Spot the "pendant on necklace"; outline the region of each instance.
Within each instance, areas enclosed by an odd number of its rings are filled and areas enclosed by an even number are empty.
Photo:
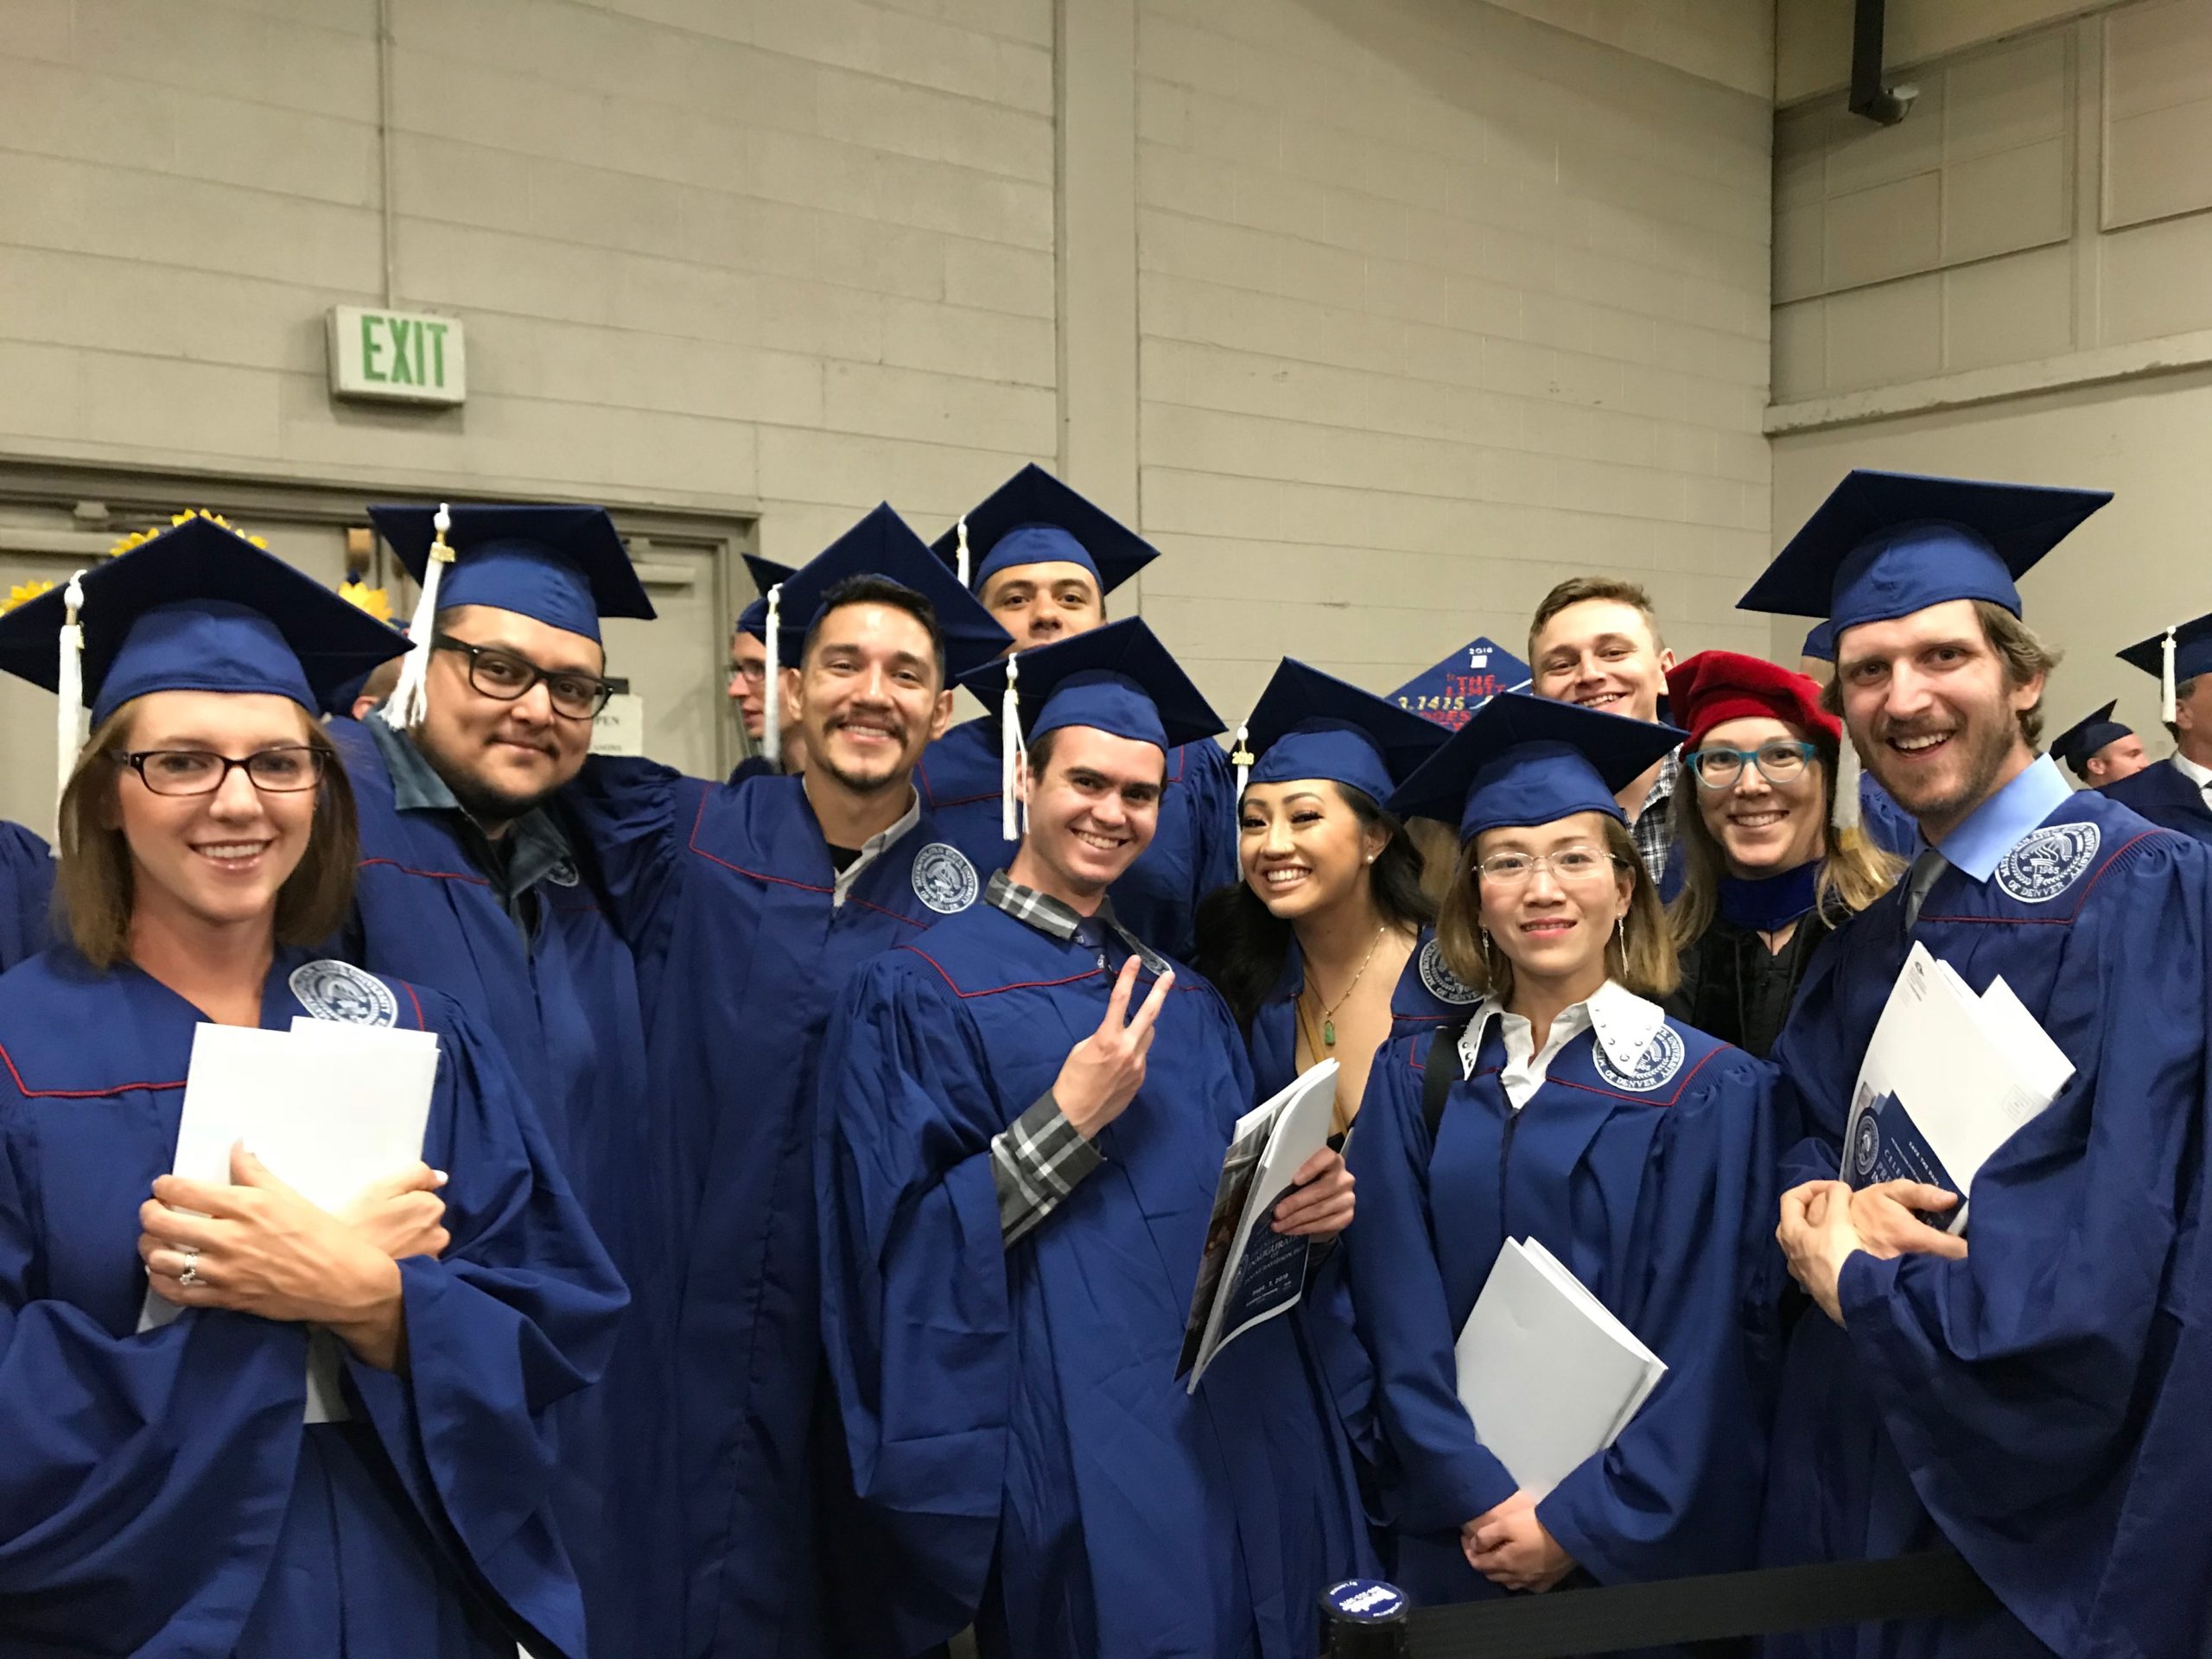
[[[1325,1047],[1333,1047],[1337,1040],[1332,1019],[1325,1019],[1323,1032],[1324,1044]]]

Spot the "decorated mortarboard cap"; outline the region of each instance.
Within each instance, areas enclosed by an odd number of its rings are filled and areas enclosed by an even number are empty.
[[[795,574],[792,568],[747,553],[743,561],[758,589],[758,596],[741,608],[734,627],[734,633],[746,634],[765,643],[766,638],[769,593]]]
[[[2116,707],[2116,698],[2094,710],[2051,740],[2048,748],[2054,756],[2064,761],[2077,777],[2086,779],[2088,760],[2111,742],[2134,734],[2131,728],[2111,718]]]
[[[1159,556],[1157,549],[1042,468],[1031,462],[970,511],[932,544],[933,550],[971,590],[980,594],[988,578],[1002,570],[1023,565],[1063,562],[1078,565],[1092,575],[1103,599]]]
[[[156,531],[128,539],[111,559],[0,615],[0,669],[59,694],[60,778],[64,785],[77,757],[79,707],[89,701],[95,727],[134,698],[161,691],[191,690],[283,696],[314,715],[335,689],[405,649],[407,641],[329,588],[270,554],[217,517],[188,512]]]
[[[1685,734],[1676,728],[1507,691],[1490,699],[1394,793],[1387,804],[1395,813],[1457,822],[1462,842],[1490,829],[1539,825],[1592,810],[1626,822],[1615,794],[1681,742]]]
[[[2161,679],[2161,720],[2171,724],[2175,719],[2178,683],[2212,672],[2212,613],[2165,629],[2116,653],[2119,659]]]
[[[1166,749],[1214,737],[1224,725],[1192,681],[1141,620],[1130,618],[993,662],[963,677],[961,683],[988,703],[995,697],[1001,710],[1002,835],[1015,839],[1014,782],[1023,741],[1070,727],[1087,728]]]
[[[1241,771],[1250,768],[1243,782],[1273,784],[1303,779],[1325,779],[1358,790],[1379,804],[1446,740],[1443,728],[1387,700],[1287,657],[1281,661],[1239,734],[1235,760]]]
[[[1743,610],[1827,619],[1834,638],[1860,624],[1896,619],[1937,604],[1964,599],[1986,600],[2019,615],[2018,578],[2110,498],[2110,493],[1859,470],[1848,474],[1738,603]]]

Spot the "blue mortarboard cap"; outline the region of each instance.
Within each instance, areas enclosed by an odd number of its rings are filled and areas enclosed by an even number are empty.
[[[822,552],[785,579],[779,605],[779,657],[785,665],[800,663],[806,632],[821,611],[826,594],[840,582],[856,575],[880,575],[920,593],[933,607],[944,640],[949,681],[996,658],[1012,644],[1011,638],[944,567],[894,510],[881,503]]]
[[[1213,737],[1224,725],[1189,677],[1141,619],[1130,618],[991,663],[963,677],[962,683],[992,706],[999,706],[1012,663],[1023,729],[1031,738],[1065,727],[1086,727],[1166,748]]]
[[[736,620],[733,632],[747,634],[765,643],[767,626],[767,594],[771,588],[787,581],[795,572],[793,569],[752,554],[743,555],[744,562],[760,594],[742,608]]]
[[[451,524],[445,539],[457,556],[441,575],[437,607],[480,605],[521,613],[554,627],[598,640],[601,617],[652,619],[656,613],[607,512],[599,506],[565,505],[461,505],[450,506]],[[417,583],[424,582],[434,535],[435,508],[386,505],[369,508],[372,521]]]
[[[2063,760],[2080,777],[2085,777],[2088,760],[2107,744],[2133,734],[2132,728],[2112,719],[2117,699],[2103,705],[2052,739],[2049,746],[2050,753]]]
[[[1835,656],[1834,631],[1830,622],[1822,621],[1808,632],[1801,648],[1801,657],[1833,664]]]
[[[2110,493],[1931,477],[1859,469],[1850,472],[1738,602],[1738,609],[1828,619],[1834,637],[1856,625],[1898,618],[1934,605],[1961,599],[1986,599],[2018,616],[2022,607],[2016,581],[2111,497]]]
[[[1421,816],[1458,822],[1462,842],[1488,829],[1541,825],[1581,811],[1596,810],[1625,822],[1615,794],[1685,739],[1679,728],[1509,691],[1491,699],[1395,791],[1387,804],[1402,816]]]
[[[1255,757],[1248,782],[1270,784],[1300,779],[1327,779],[1359,790],[1380,804],[1447,736],[1443,728],[1380,696],[1287,657],[1280,664],[1243,728],[1243,751]]]
[[[2175,626],[2171,631],[2175,639],[2174,679],[2178,683],[2212,672],[2212,613]],[[2163,630],[2115,653],[2120,659],[2154,677],[2162,676],[2164,643],[2168,631]]]
[[[182,690],[282,695],[316,715],[325,695],[407,648],[404,637],[213,518],[195,513],[83,574],[81,683],[96,726],[132,698],[160,691]],[[66,588],[55,588],[0,617],[0,669],[52,691],[60,688],[59,636],[66,617]]]
[[[1158,556],[1158,550],[1042,468],[1031,462],[932,543],[934,552],[958,571],[963,524],[969,556],[968,585],[979,594],[989,576],[1016,565],[1070,562],[1090,570],[1103,598]]]

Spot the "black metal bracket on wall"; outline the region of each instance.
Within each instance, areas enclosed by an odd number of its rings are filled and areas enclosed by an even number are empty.
[[[1885,127],[1904,120],[1918,94],[1918,87],[1909,84],[1891,87],[1885,84],[1883,59],[1886,0],[1854,0],[1853,42],[1849,107],[1852,111]]]

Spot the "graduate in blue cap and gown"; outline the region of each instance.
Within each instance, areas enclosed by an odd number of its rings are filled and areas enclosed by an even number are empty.
[[[1105,623],[1105,598],[1159,556],[1157,549],[1041,468],[1030,463],[936,541],[933,547],[1023,650],[1086,632]],[[1205,895],[1237,880],[1235,794],[1229,762],[1211,740],[1173,748],[1157,832],[1115,895],[1123,924],[1163,952],[1186,958],[1195,950],[1196,909]],[[925,799],[955,843],[986,874],[1007,862],[1015,840],[1002,824],[1000,807],[1002,756],[1000,721],[988,713],[956,726],[928,750],[915,774]]]
[[[2151,763],[2133,728],[2114,718],[2117,698],[2101,706],[2050,741],[2049,753],[2063,763],[2082,784],[2099,788],[2134,774]]]
[[[818,1492],[840,1484],[834,1466],[817,1479],[808,1440],[820,1373],[813,1179],[813,1065],[836,994],[855,964],[970,904],[982,890],[977,872],[932,823],[912,782],[914,762],[951,714],[950,670],[964,670],[995,658],[1007,637],[888,505],[880,506],[780,586],[770,626],[779,658],[798,667],[791,697],[810,756],[804,775],[755,778],[738,785],[686,779],[650,761],[595,756],[569,793],[612,888],[620,924],[639,953],[649,1025],[648,1091],[666,1131],[645,1205],[663,1220],[677,1342],[670,1377],[680,1478],[664,1502],[683,1534],[673,1551],[683,1573],[686,1659],[855,1651],[865,1636],[824,1636],[824,1613],[849,1614],[864,1590],[833,1565],[824,1575],[815,1535]]]
[[[793,574],[791,568],[747,553],[743,559],[760,594],[740,612],[734,626],[729,654],[731,675],[727,693],[738,715],[750,751],[733,770],[728,781],[735,785],[753,777],[802,771],[804,761],[797,726],[787,719],[780,686],[772,685],[768,668],[769,594]],[[784,665],[779,663],[777,680],[783,678]]]
[[[1150,838],[1173,747],[1211,737],[1221,722],[1141,622],[1132,619],[995,664],[966,683],[1007,708],[1027,828],[980,903],[863,967],[831,1026],[821,1084],[824,1340],[861,1497],[887,1538],[886,1574],[906,1651],[928,1646],[975,1620],[983,1653],[1028,1659],[1302,1659],[1314,1650],[1316,1589],[1360,1566],[1346,1452],[1294,1312],[1252,1329],[1222,1352],[1192,1395],[1176,1372],[1224,1152],[1253,1094],[1242,1042],[1219,995],[1123,925],[1108,893]],[[1350,1220],[1351,1193],[1337,1154],[1324,1150],[1299,1173],[1306,1185],[1276,1212],[1280,1231],[1331,1236]]]
[[[344,945],[349,960],[445,991],[498,1038],[523,1080],[569,1179],[636,1297],[606,1385],[563,1409],[563,1513],[569,1531],[591,1541],[578,1554],[597,1645],[620,1653],[632,1639],[647,1650],[672,1592],[654,1588],[666,1555],[646,1542],[664,1484],[646,1472],[674,1450],[655,1443],[660,1423],[629,1405],[634,1389],[665,1375],[649,1287],[657,1278],[637,1199],[649,1166],[644,1027],[634,964],[556,791],[580,770],[607,693],[601,617],[652,618],[653,609],[608,515],[599,506],[463,505],[372,506],[371,518],[421,589],[397,688],[367,719],[330,723],[359,802],[361,863]]]
[[[1909,857],[1915,850],[1918,839],[1916,824],[1872,774],[1858,767],[1846,745],[1847,770],[1856,778],[1859,814],[1857,825],[1879,851]],[[1809,630],[1801,647],[1801,669],[1824,687],[1833,679],[1834,670],[1834,629],[1825,620]],[[1839,828],[1853,827],[1847,813],[1839,817]],[[1840,789],[1847,780],[1840,777]]]
[[[1841,923],[1811,966],[1774,1054],[1804,1141],[1783,1159],[1780,1236],[1793,1274],[1819,1304],[1793,1327],[1777,1408],[1762,1552],[1772,1562],[1872,1558],[1945,1545],[1960,1552],[2002,1604],[1986,1614],[1770,1640],[1787,1654],[2177,1656],[2197,1653],[2212,1577],[2212,1534],[2201,1514],[2212,1457],[2202,1424],[2212,1338],[2201,1313],[2212,1291],[2203,1206],[2212,856],[2095,791],[2075,791],[2033,747],[2037,704],[2052,656],[2022,620],[2017,580],[2109,498],[2106,493],[1863,472],[1847,476],[1742,601],[1745,608],[1832,620],[1847,738],[1922,830],[1916,864],[1893,892]],[[1929,1226],[1966,1196],[1904,1182],[1851,1189],[1837,1180],[1855,1083],[1877,1022],[1915,943],[1950,965],[1977,994],[2000,976],[2076,1068],[2054,1103],[2003,1141],[1974,1177],[1963,1237]]]
[[[133,1652],[267,1659],[511,1659],[517,1650],[580,1656],[586,1636],[571,1554],[549,1502],[556,1449],[548,1414],[588,1383],[604,1361],[624,1295],[494,1039],[439,992],[315,955],[311,944],[340,921],[353,880],[354,816],[344,774],[315,717],[319,695],[393,651],[392,633],[214,520],[194,515],[0,621],[0,668],[60,691],[70,739],[81,685],[94,725],[62,798],[60,884],[72,897],[67,937],[7,976],[0,998],[0,1647],[22,1656]],[[362,1198],[336,1216],[309,1205],[241,1146],[225,1185],[168,1176],[196,1033],[207,1022],[284,1029],[308,1018],[432,1031],[439,1058],[422,1164],[362,1173]],[[308,1414],[310,1337],[336,1357],[339,1403]],[[149,1294],[181,1314],[142,1330]]]
[[[2120,659],[2161,679],[2161,719],[2176,741],[2176,750],[2164,763],[2145,766],[2131,776],[2101,785],[2102,791],[2154,823],[2212,842],[2212,614],[2158,633],[2118,653]]]
[[[0,820],[0,973],[45,949],[52,936],[51,909],[54,862],[50,846],[35,832],[20,824]]]
[[[1359,1330],[1375,1362],[1395,1531],[1395,1581],[1419,1602],[1442,1603],[1583,1581],[1637,1582],[1748,1566],[1755,1547],[1777,1269],[1771,1246],[1772,1109],[1768,1071],[1750,1056],[1666,1016],[1657,1000],[1672,987],[1675,961],[1662,910],[1615,795],[1683,739],[1677,728],[1507,691],[1491,699],[1391,797],[1394,811],[1456,820],[1463,851],[1438,925],[1446,960],[1483,998],[1463,1022],[1394,1039],[1375,1062],[1350,1155],[1362,1214],[1344,1243]],[[1615,1440],[1547,1491],[1522,1487],[1491,1449],[1457,1394],[1454,1344],[1508,1239],[1536,1239],[1668,1364],[1667,1375]],[[1449,1066],[1451,1079],[1433,1116],[1424,1084],[1432,1067]]]

